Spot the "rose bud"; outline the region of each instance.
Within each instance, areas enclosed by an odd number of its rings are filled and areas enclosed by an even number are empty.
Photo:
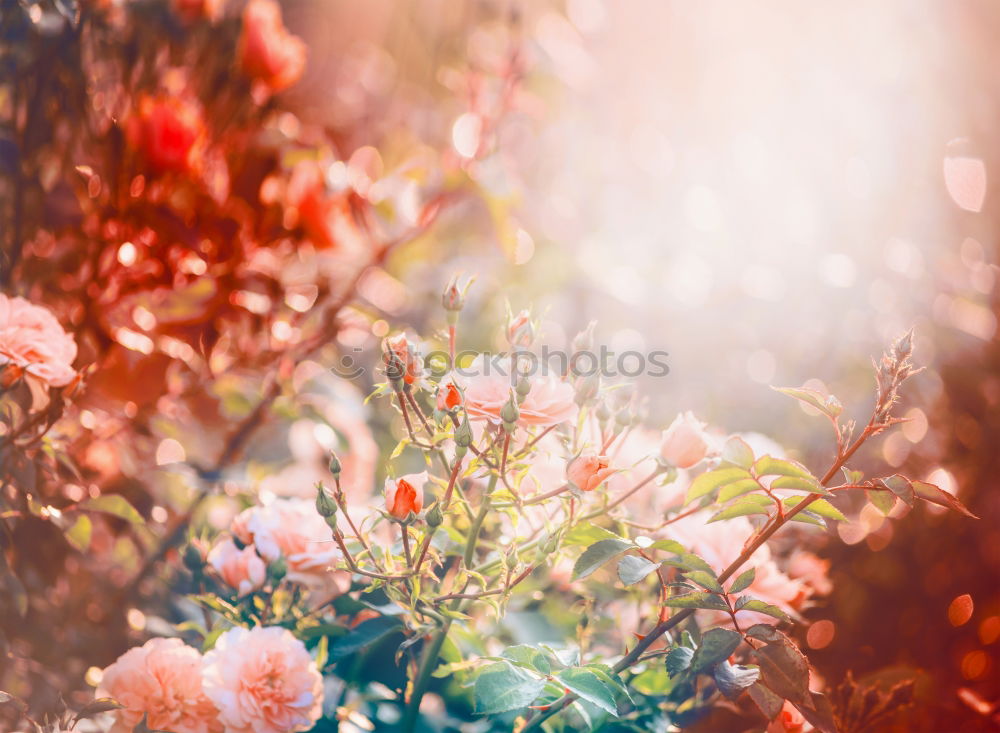
[[[522,310],[516,315],[512,316],[508,313],[507,334],[507,339],[511,346],[529,348],[535,339],[535,326],[530,317],[530,312],[526,310]]]
[[[442,412],[448,412],[460,406],[462,402],[462,396],[460,391],[453,381],[448,381],[439,385],[436,397],[436,408]]]
[[[318,514],[325,519],[335,515],[337,511],[337,505],[321,482],[317,486],[316,509]]]
[[[568,481],[582,491],[591,491],[595,489],[614,473],[614,469],[609,467],[609,459],[605,456],[592,453],[584,453],[571,461],[567,466],[566,473]]]
[[[242,71],[251,78],[260,81],[273,92],[281,91],[298,81],[305,69],[306,47],[302,40],[289,32],[283,23],[280,5],[273,0],[250,0],[243,11],[243,25],[239,43],[239,61]]]
[[[506,403],[501,407],[500,416],[503,422],[504,430],[509,433],[512,433],[520,416],[517,400],[514,392],[511,391],[510,396]]]
[[[329,471],[334,477],[338,477],[341,473],[342,469],[342,466],[336,453],[332,452],[329,463]]]
[[[706,425],[695,418],[691,412],[686,412],[678,415],[668,429],[663,433],[660,451],[663,459],[674,466],[685,469],[695,465],[705,457],[708,449],[707,436],[704,429]]]
[[[465,303],[465,295],[472,283],[471,277],[463,286],[459,285],[458,275],[454,275],[449,282],[442,294],[442,305],[444,309],[450,312],[457,312],[463,310]]]
[[[416,345],[407,338],[406,334],[400,334],[394,337],[386,338],[383,343],[383,359],[386,365],[386,374],[392,382],[401,381],[410,386],[421,377],[422,373],[421,359]]]
[[[406,520],[410,515],[419,513],[423,506],[423,488],[428,479],[428,475],[426,471],[417,474],[409,474],[396,479],[387,478],[385,482],[385,497],[387,511],[391,516],[400,521]]]

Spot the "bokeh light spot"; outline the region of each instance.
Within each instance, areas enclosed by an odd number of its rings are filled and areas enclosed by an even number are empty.
[[[974,604],[971,595],[967,594],[963,594],[954,598],[948,608],[947,614],[950,623],[956,627],[963,625],[971,619],[974,609]]]
[[[807,643],[811,649],[822,649],[829,645],[834,639],[836,632],[836,626],[832,621],[824,619],[817,621],[808,628],[806,639]]]

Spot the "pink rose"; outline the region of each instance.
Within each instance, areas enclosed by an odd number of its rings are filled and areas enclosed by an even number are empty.
[[[283,23],[281,9],[278,3],[273,0],[250,0],[243,12],[243,28],[239,43],[239,60],[242,70],[251,78],[261,81],[272,91],[281,91],[298,81],[304,72],[306,59],[306,46],[302,40],[289,32]]]
[[[462,404],[462,396],[460,390],[452,380],[440,383],[436,396],[436,406],[437,410],[444,412],[452,410]]]
[[[96,693],[96,697],[112,697],[125,707],[115,711],[116,721],[110,733],[130,733],[146,714],[148,728],[156,730],[167,730],[176,733],[221,733],[223,727],[217,717],[218,711],[203,689],[201,672],[202,658],[199,652],[175,638],[153,638],[143,645],[129,650],[103,671],[101,682]]]
[[[688,468],[696,464],[705,457],[708,447],[708,437],[704,430],[705,424],[696,419],[690,411],[678,415],[668,429],[663,433],[660,451],[661,455],[665,460],[679,468]]]
[[[599,456],[592,453],[584,453],[571,461],[567,467],[566,472],[567,479],[578,488],[583,491],[591,491],[595,489],[614,473],[614,469],[610,468],[608,458],[604,455]]]
[[[241,550],[237,547],[231,538],[227,537],[217,542],[208,555],[207,561],[219,574],[224,582],[236,589],[239,596],[244,596],[256,589],[262,587],[266,578],[266,565],[258,555],[254,547],[249,545]]]
[[[241,541],[250,540],[264,559],[271,563],[282,556],[287,564],[287,576],[290,580],[312,586],[319,584],[328,585],[337,582],[330,568],[341,559],[341,555],[323,518],[316,512],[314,502],[306,499],[294,498],[276,499],[267,505],[254,507],[236,518],[231,529]]]
[[[67,334],[53,314],[45,308],[35,305],[20,297],[9,298],[0,292],[0,368],[11,364],[16,371],[23,370],[54,387],[67,386],[77,375],[71,365],[77,354],[77,346],[71,335]]]
[[[476,420],[488,420],[494,423],[501,423],[500,413],[504,404],[508,401],[512,387],[511,371],[512,363],[510,359],[500,360],[499,365],[480,354],[466,371],[474,375],[470,377],[465,391],[466,407],[470,418]],[[576,418],[577,408],[573,387],[550,374],[534,378],[526,377],[530,383],[530,391],[519,406],[519,416],[517,424],[523,427],[532,426],[546,427],[559,424]]]
[[[204,658],[203,675],[205,693],[218,706],[220,719],[225,726],[226,733],[290,733],[309,730],[322,715],[322,678],[304,644],[286,629],[279,627],[257,627],[251,630],[236,626],[222,634]]]
[[[428,475],[425,471],[420,473],[406,475],[396,479],[387,478],[385,482],[385,491],[386,509],[395,518],[401,520],[406,519],[412,511],[415,515],[421,511],[424,501],[424,486],[428,479]]]
[[[129,120],[126,132],[130,145],[142,153],[149,165],[156,171],[189,172],[199,167],[199,155],[205,136],[205,128],[200,108],[193,102],[181,97],[162,95],[155,97],[145,96],[140,99],[137,113]]]
[[[411,385],[420,380],[423,374],[423,364],[418,344],[404,333],[391,337],[386,338],[383,343],[383,361],[390,379],[402,379],[406,384]]]

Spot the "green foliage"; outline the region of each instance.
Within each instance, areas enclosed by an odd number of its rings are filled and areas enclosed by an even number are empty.
[[[692,592],[669,597],[664,601],[664,605],[673,608],[684,608],[714,610],[728,610],[724,602],[718,595],[707,592]]]
[[[329,660],[335,662],[370,646],[392,634],[400,632],[402,625],[401,618],[394,616],[380,616],[362,622],[347,634],[340,637],[329,647]]]
[[[575,563],[572,576],[575,581],[587,577],[613,558],[634,547],[632,543],[619,539],[603,539],[588,547]]]
[[[760,679],[760,671],[758,667],[751,665],[734,665],[722,660],[714,669],[713,676],[720,691],[729,699],[736,699],[742,692]]]
[[[634,584],[640,581],[656,570],[660,565],[645,558],[639,556],[627,555],[620,560],[618,567],[618,574],[622,583],[627,586]]]
[[[104,513],[117,517],[133,524],[140,525],[144,524],[144,519],[125,497],[115,494],[107,494],[86,500],[79,505],[79,509]]]
[[[718,663],[728,658],[736,649],[741,644],[742,638],[738,632],[722,628],[713,628],[704,633],[695,651],[690,664],[690,670],[694,673],[701,673],[713,667]]]
[[[796,399],[810,406],[831,418],[837,418],[843,411],[843,407],[837,398],[832,395],[827,396],[818,391],[804,388],[785,388],[771,387],[776,391],[780,392]]]
[[[474,704],[476,713],[482,715],[496,714],[507,712],[525,707],[533,702],[545,687],[545,680],[534,676],[522,668],[505,661],[492,663],[479,671],[474,684]]]
[[[730,593],[738,593],[744,590],[752,584],[755,578],[756,571],[755,568],[751,567],[737,576],[733,581],[729,590]]]
[[[556,677],[563,685],[583,699],[603,710],[615,716],[618,714],[614,691],[605,680],[594,670],[588,667],[573,667],[558,672]]]

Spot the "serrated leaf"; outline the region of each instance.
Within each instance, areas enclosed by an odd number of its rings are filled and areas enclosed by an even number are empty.
[[[818,480],[811,473],[808,469],[797,462],[785,459],[778,459],[769,455],[765,455],[756,460],[752,469],[753,474],[758,477],[770,475],[794,477],[810,479],[818,483]]]
[[[768,515],[774,504],[773,500],[768,496],[759,494],[750,494],[739,498],[729,505],[712,516],[707,523],[715,522],[742,516],[761,514]]]
[[[76,549],[81,552],[86,552],[90,544],[92,533],[92,523],[89,517],[81,514],[76,519],[72,526],[63,533],[69,543]]]
[[[597,663],[586,664],[586,668],[592,670],[613,690],[617,693],[623,695],[629,702],[633,702],[632,698],[626,685],[618,674],[608,665]]]
[[[763,488],[757,480],[752,478],[739,480],[722,486],[719,492],[717,499],[718,503],[725,503],[739,496],[758,490],[763,490]]]
[[[618,576],[622,583],[626,586],[634,584],[642,580],[659,567],[659,563],[652,562],[642,557],[638,556],[627,555],[621,558],[618,567]]]
[[[677,555],[682,555],[688,552],[687,550],[683,545],[676,541],[672,540],[658,540],[642,548],[645,549],[651,549],[665,551]]]
[[[921,481],[912,481],[911,484],[917,497],[929,502],[950,509],[970,518],[977,519],[979,518],[964,506],[957,498],[933,484]]]
[[[754,460],[753,450],[746,441],[737,436],[733,436],[727,440],[722,449],[721,456],[723,461],[744,469],[749,469]]]
[[[724,485],[741,479],[752,478],[746,469],[733,466],[718,469],[704,473],[695,478],[688,489],[685,501],[688,504],[709,494],[716,489]]]
[[[760,669],[756,666],[734,665],[724,660],[715,667],[713,674],[716,684],[721,692],[729,699],[735,699],[746,689],[759,680],[760,676]]]
[[[497,662],[484,667],[476,678],[473,693],[476,713],[482,715],[496,714],[522,708],[532,703],[545,687],[545,680],[536,678],[526,671],[507,662]]]
[[[897,497],[911,507],[915,504],[915,492],[911,482],[900,474],[896,474],[887,478],[876,480],[890,490]]]
[[[736,577],[736,578],[732,583],[729,590],[729,593],[738,593],[744,590],[752,584],[755,578],[755,568],[750,568]]]
[[[683,573],[689,580],[711,591],[718,593],[723,593],[723,588],[719,583],[714,573],[709,573],[703,570],[695,570]]]
[[[791,622],[792,620],[788,614],[778,607],[760,600],[754,599],[750,599],[741,606],[740,610],[747,610],[765,614],[786,622]]]
[[[690,669],[694,673],[700,673],[711,668],[721,661],[726,659],[732,654],[742,641],[742,636],[738,632],[721,628],[713,628],[704,633],[691,661]]]
[[[693,592],[669,597],[664,601],[664,605],[673,608],[686,608],[716,610],[728,610],[727,607],[720,597],[714,594],[706,592]]]
[[[808,688],[809,675],[808,662],[800,650],[784,635],[777,632],[779,636],[777,641],[769,642],[753,652],[759,664],[763,681],[772,691],[793,702],[810,704],[810,692]]]
[[[76,716],[72,719],[71,729],[78,721],[91,718],[102,713],[124,708],[125,706],[112,698],[106,697],[96,699],[84,706]]]
[[[808,523],[826,526],[820,521],[820,518],[842,521],[846,521],[847,518],[835,507],[831,503],[824,499],[816,499],[810,503],[808,509],[802,511],[792,518],[793,522],[797,517],[802,515],[811,516],[813,520]],[[782,502],[786,510],[793,508],[802,501],[802,497],[787,497]]]
[[[573,667],[561,671],[555,676],[564,686],[581,698],[591,703],[612,715],[617,717],[618,713],[614,692],[594,671],[586,667]]]
[[[665,662],[668,675],[672,677],[677,675],[688,669],[694,654],[694,649],[683,646],[679,646],[670,650],[667,655]]]
[[[895,506],[896,498],[894,494],[889,491],[879,490],[866,490],[866,496],[869,502],[879,510],[883,515],[888,516]]]
[[[551,665],[548,656],[538,649],[526,644],[521,644],[508,647],[501,652],[501,656],[513,662],[515,662],[546,675],[551,674]]]
[[[757,682],[748,689],[750,695],[754,702],[768,720],[773,720],[780,714],[784,704],[784,699],[759,682]]]
[[[771,387],[776,391],[794,398],[814,408],[820,412],[830,417],[835,418],[839,416],[843,411],[843,407],[837,398],[832,395],[825,395],[819,391],[802,388],[787,388]]]
[[[832,494],[815,479],[796,476],[781,476],[771,481],[770,488],[775,489],[788,489],[820,494],[824,496],[831,496]]]
[[[792,703],[808,722],[814,728],[821,733],[838,733],[833,709],[828,699],[820,693],[810,692],[811,704],[807,705],[800,703]]]
[[[613,558],[634,547],[631,543],[618,539],[603,539],[588,547],[575,563],[572,575],[572,580],[579,580],[587,577]]]
[[[125,497],[113,494],[107,494],[94,498],[88,499],[79,505],[80,509],[99,512],[115,516],[133,524],[140,525],[145,523],[144,519]]]
[[[588,522],[582,522],[574,527],[563,536],[562,543],[567,546],[588,546],[598,541],[605,539],[617,539],[622,540],[622,538],[608,530]]]

